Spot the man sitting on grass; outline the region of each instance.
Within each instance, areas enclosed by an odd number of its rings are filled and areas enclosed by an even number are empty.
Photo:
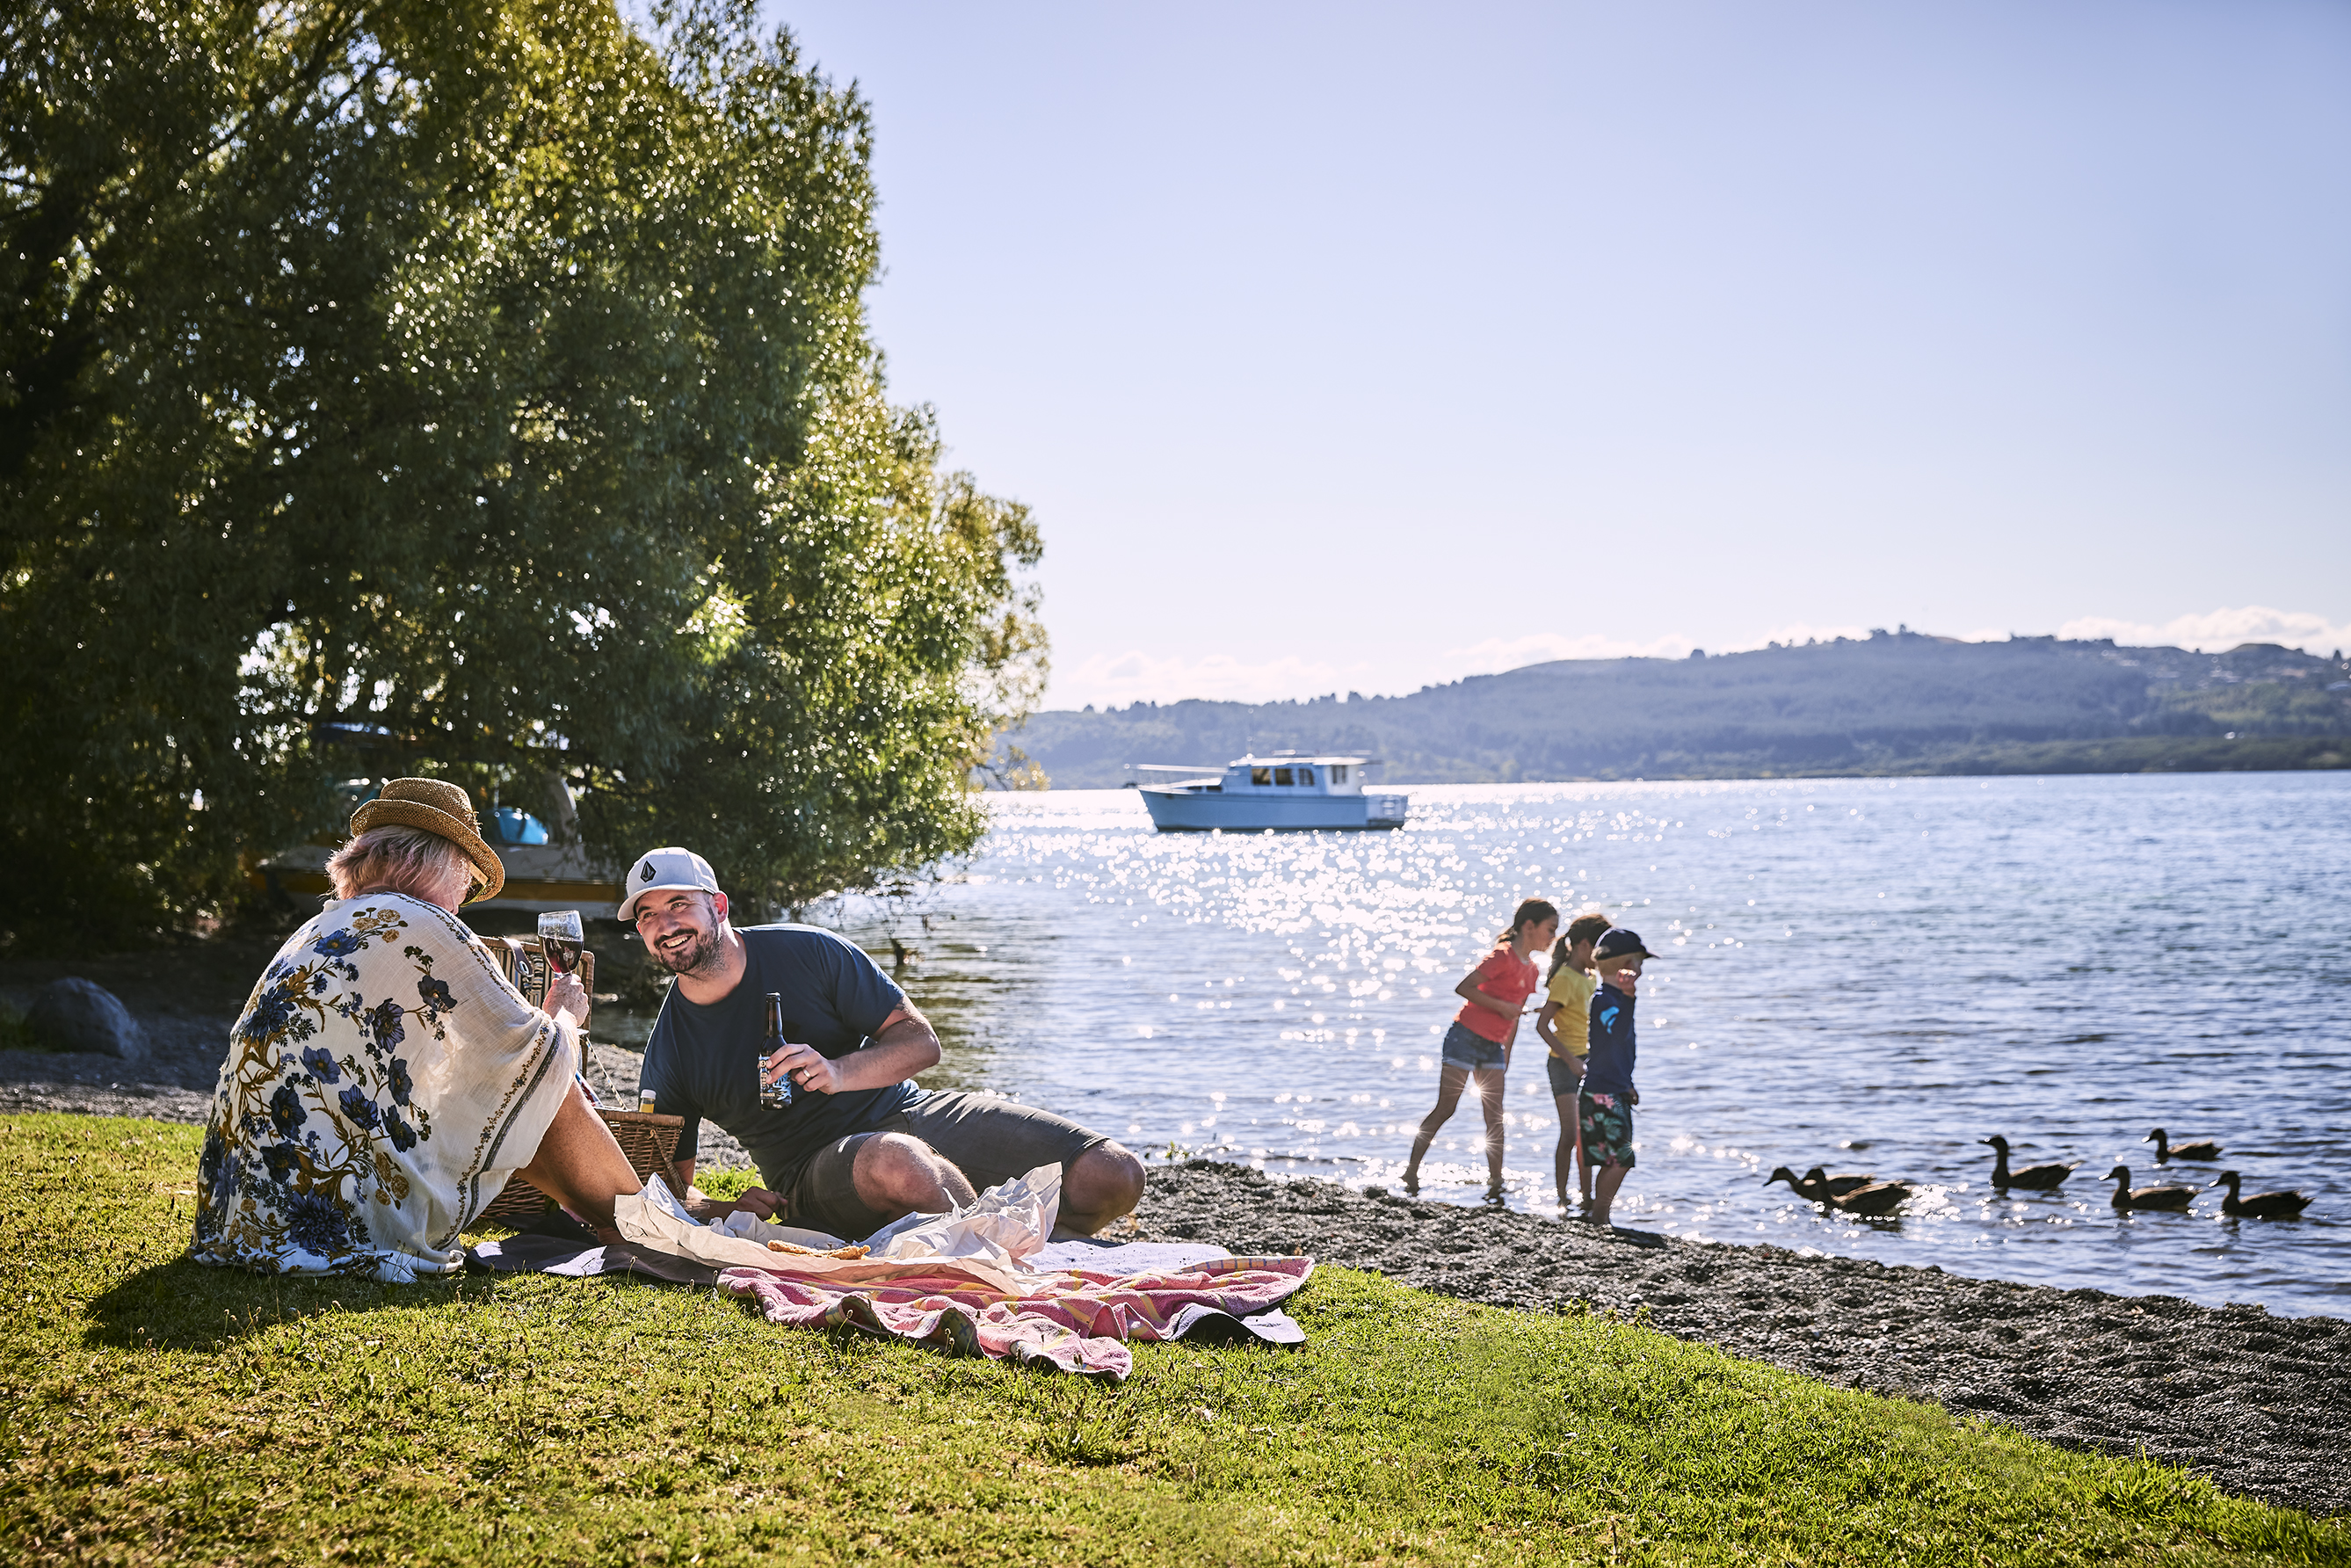
[[[1061,1230],[1091,1235],[1137,1206],[1145,1182],[1141,1161],[1116,1143],[1068,1120],[988,1093],[924,1092],[911,1079],[940,1061],[938,1037],[901,990],[861,949],[824,928],[790,925],[735,928],[709,862],[683,848],[653,850],[632,866],[618,918],[633,923],[649,953],[676,977],[647,1042],[643,1080],[659,1112],[686,1118],[677,1150],[682,1175],[691,1181],[700,1123],[707,1117],[746,1145],[765,1185],[711,1212],[736,1209],[856,1239],[912,1211],[936,1213],[1039,1166],[1061,1164]],[[768,1058],[766,997],[781,996],[788,1047]],[[792,1102],[780,1109],[761,1102],[761,1084],[789,1079]]]

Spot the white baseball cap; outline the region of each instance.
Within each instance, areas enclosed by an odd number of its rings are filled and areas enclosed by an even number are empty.
[[[719,894],[720,888],[710,863],[701,856],[677,845],[654,849],[641,858],[627,873],[623,896],[615,917],[622,923],[633,922],[638,899],[650,893],[676,890]]]

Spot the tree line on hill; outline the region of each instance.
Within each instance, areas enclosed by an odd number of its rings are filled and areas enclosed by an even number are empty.
[[[1292,750],[1365,754],[1384,759],[1387,780],[1428,783],[1945,772],[2079,771],[2351,766],[2351,667],[2342,660],[2259,643],[2216,654],[2038,637],[1974,643],[1907,632],[1708,657],[1553,662],[1425,688],[1409,695],[1249,705],[1197,700],[1094,711],[1040,711],[1007,737],[1059,787],[1114,787],[1133,780],[1130,763],[1221,764],[1246,752]]]
[[[891,404],[860,299],[878,266],[867,106],[802,64],[788,34],[758,31],[754,0],[659,0],[637,26],[612,0],[385,0],[346,5],[81,0],[13,9],[0,31],[0,857],[37,895],[0,920],[0,946],[107,943],[214,915],[237,897],[241,858],[338,827],[350,779],[428,771],[510,800],[559,800],[548,820],[603,844],[693,843],[741,894],[785,904],[968,849],[985,827],[965,779],[1041,689],[1045,644],[1027,573],[1042,548],[1028,513],[946,469],[931,412]]]

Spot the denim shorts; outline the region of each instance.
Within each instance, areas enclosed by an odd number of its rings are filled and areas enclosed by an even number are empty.
[[[1444,1036],[1441,1050],[1443,1065],[1475,1070],[1484,1069],[1499,1070],[1505,1065],[1505,1049],[1502,1044],[1488,1040],[1457,1019]]]
[[[1551,1090],[1554,1099],[1568,1099],[1576,1096],[1580,1088],[1583,1068],[1583,1059],[1563,1059],[1556,1055],[1547,1057],[1547,1070]]]

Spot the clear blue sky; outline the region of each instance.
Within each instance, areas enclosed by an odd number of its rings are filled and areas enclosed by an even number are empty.
[[[935,403],[956,465],[1038,511],[1056,674],[1048,705],[1396,690],[1549,656],[1758,646],[1768,638],[1898,624],[1963,636],[2058,632],[2229,644],[2246,636],[2351,648],[2351,5],[2336,3],[1804,4],[1022,5],[830,0],[769,5],[818,66],[872,103],[885,273],[870,303],[896,399]]]

